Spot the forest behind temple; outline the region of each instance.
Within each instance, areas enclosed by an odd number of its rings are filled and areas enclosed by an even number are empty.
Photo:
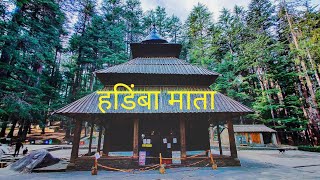
[[[176,15],[168,15],[165,8],[159,7],[143,12],[140,0],[72,0],[14,0],[0,2],[0,118],[1,128],[0,137],[13,137],[13,128],[19,126],[19,136],[25,139],[31,124],[38,124],[43,128],[51,121],[62,121],[68,137],[73,127],[72,120],[50,114],[55,110],[103,87],[93,73],[97,70],[130,61],[130,43],[142,41],[148,34],[154,23],[159,34],[170,42],[183,44],[181,58],[193,64],[204,67],[221,74],[212,88],[254,109],[255,113],[240,118],[237,123],[252,124],[263,123],[277,131],[282,143],[295,144],[317,144],[319,139],[320,111],[320,10],[319,6],[311,6],[309,0],[278,0],[272,3],[268,0],[252,0],[247,8],[236,6],[232,9],[221,8],[220,16],[214,20],[214,16],[205,5],[198,3],[189,14],[187,19],[184,23]],[[5,132],[9,127],[10,133]]]

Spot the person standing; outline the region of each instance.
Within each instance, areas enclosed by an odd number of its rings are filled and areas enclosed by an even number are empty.
[[[14,157],[18,156],[19,154],[20,148],[23,148],[23,145],[20,139],[19,139],[16,144],[15,148]]]

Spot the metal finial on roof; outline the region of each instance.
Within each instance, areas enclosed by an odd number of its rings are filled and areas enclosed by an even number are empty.
[[[157,31],[156,26],[155,24],[151,25],[154,27],[150,28],[150,33],[146,38],[146,39],[141,42],[145,43],[168,43],[168,41],[164,39],[159,35]]]
[[[153,23],[152,28],[153,26],[152,31],[154,31],[156,32],[156,25],[154,24]]]

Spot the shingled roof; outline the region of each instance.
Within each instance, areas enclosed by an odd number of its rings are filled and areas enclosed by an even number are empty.
[[[103,74],[126,73],[130,73],[135,74],[133,73],[144,74],[174,74],[179,75],[177,74],[184,75],[207,75],[218,76],[219,74],[204,68],[189,64],[183,60],[177,58],[171,57],[154,57],[150,58],[136,58],[129,61],[125,63],[104,69],[96,71],[95,73],[99,74]]]
[[[257,124],[255,125],[234,125],[234,132],[240,132],[238,133],[243,132],[276,132],[276,131],[262,124]]]
[[[179,105],[167,105],[171,97],[166,91],[174,91],[178,90],[189,91],[212,91],[209,87],[215,81],[219,74],[202,67],[191,64],[179,58],[182,46],[181,44],[169,43],[156,34],[155,26],[152,33],[146,40],[139,43],[131,43],[130,46],[132,57],[133,59],[125,63],[104,69],[95,72],[100,81],[104,84],[106,90],[113,91],[113,85],[118,83],[131,84],[135,84],[134,91],[158,90],[162,92],[159,95],[159,107],[157,110],[153,109],[149,110],[145,107],[138,106],[132,110],[128,110],[120,108],[116,110],[112,109],[106,110],[106,114],[132,114],[130,113],[143,114],[170,113],[221,113],[241,115],[254,112],[250,108],[220,93],[215,93],[214,109],[209,108],[197,110],[193,105],[189,110],[186,108],[187,98],[183,98],[185,107],[180,110]],[[54,112],[57,114],[68,115],[72,116],[86,114],[92,115],[103,114],[98,107],[100,95],[94,92]],[[124,95],[118,95],[118,105],[124,102]],[[137,102],[138,96],[135,96],[132,101]],[[108,100],[113,104],[114,97]],[[206,103],[210,105],[210,97]],[[196,94],[193,98],[197,98]],[[200,102],[198,105],[201,106]]]
[[[142,87],[133,89],[138,91],[145,90],[143,91],[152,90],[159,90],[162,92],[159,96],[159,109],[155,110],[153,109],[149,110],[145,107],[138,106],[133,110],[128,110],[120,108],[117,110],[112,109],[106,110],[106,113],[141,113],[145,114],[152,113],[210,113],[208,112],[215,113],[227,112],[230,113],[243,114],[252,113],[253,110],[238,102],[220,93],[215,93],[214,106],[214,110],[207,108],[206,110],[202,109],[198,110],[192,106],[190,110],[186,110],[186,98],[183,98],[183,103],[185,107],[181,110],[179,109],[179,105],[169,106],[168,102],[170,98],[170,95],[166,94],[166,91],[173,90],[182,90],[182,89],[175,87]],[[99,95],[95,92],[94,92],[54,112],[57,114],[67,115],[68,114],[102,114],[98,107],[99,99],[98,101]],[[195,91],[210,91],[210,88],[183,88],[183,90]],[[124,95],[119,95],[119,100],[118,104],[123,103]],[[207,98],[207,104],[210,104],[210,98]],[[113,99],[115,98],[110,98],[110,101],[113,105]],[[134,101],[137,102],[137,97],[135,97]],[[200,102],[199,104],[200,108],[202,105]]]

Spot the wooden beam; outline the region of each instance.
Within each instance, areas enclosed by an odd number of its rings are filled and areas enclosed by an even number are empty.
[[[80,139],[82,126],[82,121],[80,120],[76,120],[75,123],[74,138],[73,136],[72,148],[70,160],[70,163],[74,163],[76,158],[78,158],[79,148]]]
[[[139,144],[138,146],[139,142],[139,119],[134,119],[133,122],[133,156],[134,158],[138,158],[138,154],[139,146],[138,148]]]
[[[217,134],[219,147],[220,155],[223,155],[221,142],[220,129],[219,125],[220,125],[219,121],[218,120],[216,124],[217,128]]]
[[[181,157],[184,158],[186,157],[186,122],[183,116],[181,114],[180,117],[180,139],[181,153]]]
[[[89,141],[88,154],[90,155],[91,154],[92,146],[92,140],[93,136],[94,124],[95,123],[91,122],[90,137]]]
[[[237,152],[235,140],[233,125],[233,122],[231,120],[227,120],[228,132],[229,137],[229,141],[230,147],[231,157],[236,158],[237,158]]]
[[[102,125],[101,125],[100,124],[99,129],[98,143],[97,148],[97,152],[100,152],[101,148],[102,131],[103,127]]]

